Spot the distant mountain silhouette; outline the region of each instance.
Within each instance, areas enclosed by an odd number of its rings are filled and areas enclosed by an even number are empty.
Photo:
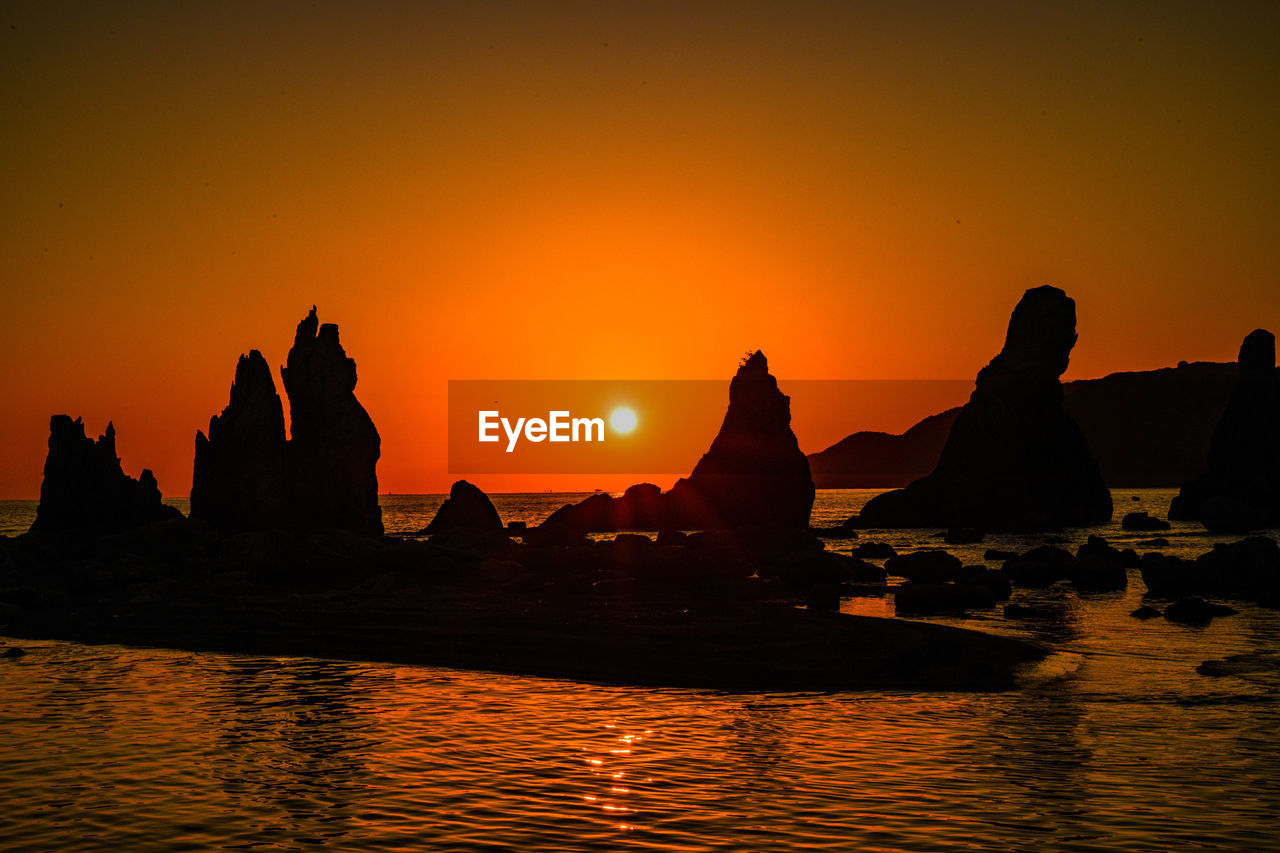
[[[1115,373],[1101,378],[1064,383],[1064,407],[1084,433],[1106,483],[1112,487],[1174,487],[1190,481],[1204,471],[1213,430],[1232,393],[1238,372],[1236,363],[1182,362],[1175,368]],[[854,433],[826,449],[808,456],[817,488],[894,488],[930,473],[938,462],[950,428],[960,410],[959,406],[925,418],[901,435],[866,431]]]

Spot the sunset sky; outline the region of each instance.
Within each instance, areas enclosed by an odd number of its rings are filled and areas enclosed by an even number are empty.
[[[448,379],[729,379],[744,350],[763,348],[775,375],[785,379],[969,379],[999,348],[1010,310],[1026,287],[1056,283],[1077,300],[1080,337],[1067,378],[1173,365],[1180,360],[1232,360],[1244,334],[1259,325],[1280,331],[1280,3],[579,3],[8,3],[0,13],[4,145],[0,165],[0,359],[6,367],[0,416],[0,498],[36,497],[51,413],[81,415],[95,436],[113,419],[126,472],[152,467],[166,496],[188,494],[194,433],[224,406],[238,355],[253,347],[280,366],[298,323],[314,303],[359,365],[358,395],[382,432],[381,490],[401,493],[447,490],[445,405]],[[916,417],[850,410],[847,428],[903,429]],[[543,480],[477,476],[483,489],[541,488]],[[625,486],[593,477],[549,483],[562,489]],[[809,453],[841,437],[799,434]]]

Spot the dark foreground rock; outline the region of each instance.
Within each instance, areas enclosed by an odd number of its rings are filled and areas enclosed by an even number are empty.
[[[720,430],[688,478],[679,479],[667,494],[650,484],[631,486],[619,499],[603,493],[556,511],[541,526],[544,537],[562,538],[566,531],[579,533],[641,529],[707,529],[766,528],[784,530],[807,529],[815,492],[807,461],[790,426],[790,400],[779,389],[762,352],[756,351],[741,364],[730,384],[728,408]]]
[[[104,434],[95,441],[87,437],[82,420],[56,414],[50,420],[50,434],[38,509],[31,531],[38,536],[95,535],[132,529],[153,522],[181,516],[177,509],[163,504],[157,482],[149,469],[144,469],[136,481],[123,472],[116,450],[114,426],[109,423]]]
[[[1063,408],[1063,392],[1060,380],[1076,340],[1074,302],[1056,287],[1029,289],[1013,311],[1003,349],[978,375],[975,390],[955,420],[934,472],[902,489],[879,495],[864,505],[860,521],[867,527],[966,527],[990,531],[1007,530],[1028,531],[1097,524],[1111,519],[1112,500],[1080,429]]]
[[[178,520],[98,542],[92,554],[72,554],[30,535],[0,544],[14,562],[0,590],[0,603],[12,604],[8,635],[273,655],[306,655],[480,669],[613,683],[750,690],[933,689],[991,689],[1013,686],[1016,666],[1040,659],[1044,651],[1028,643],[957,628],[796,608],[797,602],[830,606],[830,591],[820,585],[883,577],[851,558],[825,553],[772,555],[723,535],[700,534],[665,547],[638,535],[608,541],[536,546],[491,537],[470,547],[357,535],[347,531],[262,531],[229,535],[197,522]]]
[[[1242,343],[1238,359],[1239,373],[1235,388],[1213,434],[1206,472],[1198,479],[1185,485],[1171,503],[1169,517],[1175,520],[1201,521],[1211,530],[1223,532],[1243,532],[1280,526],[1280,416],[1280,378],[1276,373],[1275,338],[1269,331],[1258,329],[1249,334]]]

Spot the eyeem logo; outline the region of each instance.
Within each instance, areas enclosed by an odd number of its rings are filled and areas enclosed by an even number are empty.
[[[603,418],[574,418],[568,410],[554,410],[549,412],[547,418],[517,418],[514,424],[497,410],[483,410],[478,412],[478,441],[488,443],[501,441],[500,429],[508,441],[504,452],[512,453],[521,437],[530,442],[601,442],[605,440],[605,424]],[[630,433],[638,422],[633,410],[621,406],[610,414],[610,425],[615,432]]]

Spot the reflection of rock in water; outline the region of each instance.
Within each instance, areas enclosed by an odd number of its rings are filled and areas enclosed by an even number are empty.
[[[371,693],[392,680],[377,670],[335,661],[285,660],[234,658],[226,660],[224,701],[235,713],[218,722],[219,759],[209,768],[233,803],[247,797],[257,801],[243,804],[246,810],[267,807],[285,812],[293,830],[321,822],[326,842],[341,847],[343,837],[355,838],[362,831],[355,819],[370,808],[363,798],[377,781],[368,766],[368,756],[381,746],[369,732],[371,711],[366,704]]]

